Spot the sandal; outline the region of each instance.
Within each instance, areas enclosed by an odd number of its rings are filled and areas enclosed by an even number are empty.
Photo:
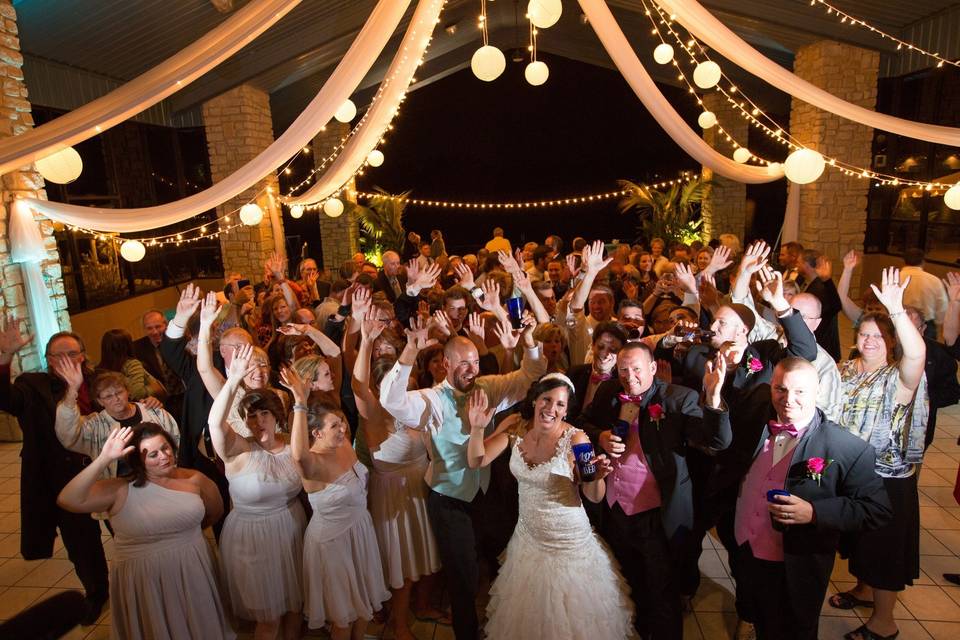
[[[872,631],[864,624],[855,630],[847,633],[843,636],[847,640],[853,640],[857,638],[860,640],[895,640],[899,634],[899,630],[888,636],[882,636]]]
[[[834,608],[844,610],[854,609],[856,607],[866,607],[870,608],[874,607],[874,602],[859,599],[850,592],[839,592],[828,599],[829,605]]]

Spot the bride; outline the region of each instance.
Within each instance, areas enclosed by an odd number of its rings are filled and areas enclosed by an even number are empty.
[[[584,432],[564,422],[574,387],[564,374],[550,373],[533,384],[518,414],[503,421],[492,436],[484,439],[484,431],[495,413],[482,390],[474,393],[468,398],[467,411],[471,432],[468,447],[468,462],[472,469],[488,465],[511,444],[510,470],[519,482],[520,516],[498,576],[491,588],[487,613],[486,636],[492,639],[515,637],[518,629],[524,629],[524,638],[587,640],[616,640],[631,637],[633,610],[626,583],[615,566],[611,554],[592,531],[578,491],[579,476],[575,468],[572,445],[590,442]],[[604,499],[604,478],[613,468],[604,454],[593,460],[597,468],[595,480],[581,484],[584,495],[594,503]]]

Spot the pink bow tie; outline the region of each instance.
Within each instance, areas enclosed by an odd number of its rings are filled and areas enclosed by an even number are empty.
[[[635,396],[623,393],[619,393],[618,397],[621,403],[626,404],[641,404],[642,400],[642,396]]]
[[[768,424],[770,434],[774,436],[781,434],[786,434],[795,438],[799,436],[799,432],[793,424],[782,424],[771,420]]]
[[[602,374],[592,373],[590,377],[590,383],[598,383],[606,381],[612,379],[612,374]]]

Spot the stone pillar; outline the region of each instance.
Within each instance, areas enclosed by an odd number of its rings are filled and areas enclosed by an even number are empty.
[[[20,265],[11,262],[7,223],[10,210],[9,203],[18,196],[46,198],[43,179],[30,165],[3,175],[0,190],[0,266],[3,278],[0,284],[0,311],[5,316],[22,320],[21,329],[23,333],[35,334],[31,325]],[[0,97],[0,137],[23,134],[34,125],[22,70],[22,63],[15,10],[10,0],[0,0],[0,79],[2,86]],[[53,234],[53,223],[36,215],[47,251],[41,266],[42,275],[61,330],[69,330],[70,322],[56,240]],[[13,360],[13,374],[41,369],[44,363],[42,357],[44,346],[33,341]],[[0,440],[20,440],[20,432],[15,417],[0,412]]]
[[[249,85],[241,85],[204,103],[202,108],[212,179],[215,183],[230,175],[256,156],[274,141],[269,94]],[[255,227],[241,226],[219,236],[225,273],[238,272],[254,281],[259,281],[262,275],[264,262],[274,250],[285,254],[282,222],[278,197],[278,179],[271,173],[250,188],[217,207],[218,217],[229,213],[231,225],[239,221],[237,209],[255,197],[264,213],[262,222]]]
[[[869,179],[850,176],[828,166],[818,181],[801,186],[798,241],[805,246],[823,251],[836,265],[850,248],[862,249],[866,225]],[[794,74],[840,98],[869,109],[875,109],[880,53],[833,41],[819,41],[798,50],[794,64]],[[824,154],[857,166],[870,168],[873,129],[821,110],[795,98],[791,109],[790,132],[799,142]]]
[[[350,259],[359,249],[360,230],[357,213],[347,204],[347,210],[337,218],[331,218],[325,215],[321,207],[317,211],[320,229],[323,257],[323,269],[335,272],[343,262]],[[333,120],[314,139],[312,145],[315,166],[319,167],[334,150],[343,138],[350,130],[350,125]],[[355,188],[355,184],[352,180],[348,188]]]
[[[714,184],[711,193],[702,203],[703,233],[705,241],[714,238],[724,233],[732,233],[743,240],[746,230],[746,185],[717,175],[709,168],[703,166],[702,173],[704,180],[711,180]],[[719,123],[738,144],[747,145],[749,133],[749,125],[718,91],[710,91],[703,96],[703,109],[714,113]],[[712,147],[723,155],[732,156],[734,147],[715,126],[703,131],[703,138]]]

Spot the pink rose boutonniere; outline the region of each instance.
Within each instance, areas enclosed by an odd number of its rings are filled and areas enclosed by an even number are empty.
[[[807,473],[809,478],[816,480],[819,486],[820,486],[822,475],[828,466],[832,464],[833,460],[816,457],[812,457],[807,460]]]
[[[755,357],[750,357],[744,365],[749,375],[763,370],[764,368],[762,361]]]
[[[659,430],[661,420],[663,419],[665,412],[661,404],[657,403],[649,404],[647,408],[650,420],[654,422]]]

